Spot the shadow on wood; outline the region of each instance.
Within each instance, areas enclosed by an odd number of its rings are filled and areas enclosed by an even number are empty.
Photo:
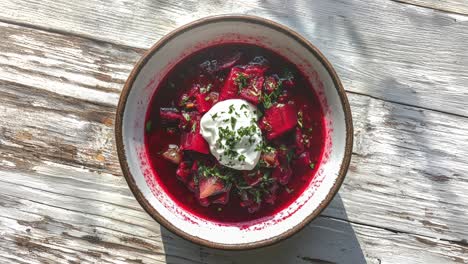
[[[342,263],[367,263],[358,240],[350,223],[342,220],[321,216],[308,225],[302,230],[292,237],[275,245],[269,247],[247,251],[227,251],[211,249],[199,246],[191,243],[180,238],[163,228],[161,228],[162,239],[166,255],[166,259],[167,263],[243,263],[241,264],[253,263],[257,264],[264,263],[310,263],[319,264]],[[339,207],[340,211],[346,212],[341,199],[338,194],[333,201],[334,207]],[[180,255],[190,256],[190,258],[180,259]],[[186,251],[182,254],[181,255],[181,251]]]

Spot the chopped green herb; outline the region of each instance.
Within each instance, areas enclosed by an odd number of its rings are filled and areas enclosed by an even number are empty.
[[[185,106],[189,100],[189,97],[185,94],[183,94],[181,99],[180,106]]]
[[[183,116],[186,121],[190,121],[191,119],[190,115],[187,113],[182,113]]]
[[[239,92],[244,88],[248,85],[247,84],[248,80],[247,75],[243,74],[244,73],[239,73],[235,79],[234,80],[235,83],[238,87]]]
[[[274,147],[268,146],[265,142],[264,140],[263,142],[257,145],[255,151],[260,151],[266,153],[271,153],[275,151]]]
[[[152,122],[150,119],[146,124],[146,130],[147,132],[151,131],[152,126]]]
[[[214,121],[218,116],[218,113],[216,113],[211,116]]]
[[[197,123],[193,123],[191,131],[194,132],[196,132],[197,127]]]
[[[254,195],[255,195],[255,199],[256,203],[260,203],[262,201],[261,198],[261,191],[259,190],[255,190]]]
[[[233,117],[230,118],[231,124],[231,126],[234,131],[237,121],[237,119]]]
[[[263,106],[265,109],[269,109],[277,100],[280,95],[281,95],[282,89],[282,83],[280,79],[274,91],[269,94],[264,93],[262,96],[262,102]]]
[[[244,157],[246,156],[242,154],[242,156],[241,154],[238,158],[238,161],[243,162],[245,162],[246,157]]]
[[[209,85],[200,88],[200,92],[202,93],[206,93],[210,91],[212,86],[212,84],[207,84]]]
[[[227,113],[232,114],[235,110],[234,106],[232,103],[229,107],[229,112]]]
[[[302,129],[303,126],[303,112],[301,111],[299,111],[297,116],[297,120],[298,124]]]
[[[240,108],[240,110],[244,109],[248,109],[248,105],[246,104],[242,104]]]
[[[310,163],[309,166],[312,170],[313,169],[315,168],[315,163]]]
[[[291,149],[287,152],[286,157],[289,164],[294,156],[294,151],[295,150]]]

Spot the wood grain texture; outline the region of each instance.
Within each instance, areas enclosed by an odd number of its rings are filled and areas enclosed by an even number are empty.
[[[430,8],[443,11],[455,13],[466,15],[468,15],[468,2],[465,0],[393,0],[402,3],[406,3],[419,6],[424,7]]]
[[[158,225],[143,211],[131,194],[122,178],[103,173],[98,174],[87,170],[43,161],[26,173],[14,167],[0,172],[0,257],[3,263],[318,263],[322,264],[339,263],[465,263],[467,250],[465,246],[422,236],[396,232],[359,224],[351,224],[345,221],[328,217],[320,217],[294,237],[282,243],[268,248],[245,252],[231,252],[202,248],[175,236]],[[334,202],[341,203],[339,195]]]
[[[85,3],[62,0],[7,0],[2,2],[3,10],[0,14],[0,19],[39,28],[80,35],[90,38],[141,48],[148,48],[163,35],[183,24],[208,15],[231,13],[251,14],[275,20],[292,28],[306,36],[323,51],[337,69],[347,90],[370,95],[382,99],[461,115],[468,116],[468,93],[464,92],[468,77],[468,55],[465,50],[468,39],[468,16],[452,14],[386,0],[324,1],[289,0],[249,1],[235,0],[221,1],[214,0],[204,1],[136,1],[124,0],[120,1],[90,0]]]
[[[0,57],[4,58],[0,65],[0,118],[2,122],[0,138],[0,192],[1,196],[0,207],[3,224],[0,233],[9,235],[3,238],[0,246],[9,253],[17,247],[24,247],[24,252],[34,251],[38,261],[60,262],[62,257],[79,262],[101,260],[111,262],[139,259],[148,262],[166,261],[183,256],[190,260],[190,254],[204,256],[202,261],[218,263],[224,254],[184,243],[166,231],[167,241],[157,240],[159,227],[141,209],[130,194],[121,175],[114,148],[113,129],[115,99],[104,101],[100,95],[92,93],[82,94],[79,89],[101,91],[109,95],[118,94],[123,79],[101,76],[127,76],[140,51],[109,44],[100,50],[102,44],[72,36],[63,36],[1,23]],[[320,240],[311,239],[308,230],[300,236],[308,237],[307,248],[280,244],[301,258],[287,254],[283,259],[294,258],[299,264],[321,260],[342,263],[348,258],[365,259],[379,263],[377,259],[397,260],[408,258],[413,262],[435,260],[464,260],[462,251],[467,249],[466,240],[468,233],[466,210],[468,206],[466,173],[468,168],[463,158],[468,151],[466,118],[454,116],[383,101],[366,96],[350,93],[355,129],[355,149],[350,171],[340,194],[323,214],[325,224],[318,228],[329,241],[330,251],[320,250]],[[33,233],[25,232],[27,225],[52,227],[60,231],[47,229]],[[344,249],[351,245],[340,240],[343,233],[355,240],[352,253]],[[431,245],[431,254],[421,256],[414,253]],[[105,58],[107,68],[94,65],[95,58]],[[346,227],[360,232],[343,231],[344,220],[356,223]],[[128,233],[123,242],[113,232]],[[406,254],[396,256],[391,251],[396,247]],[[16,220],[31,222],[25,226],[14,224]],[[53,62],[54,67],[42,66],[41,61]],[[124,246],[129,241],[137,241],[140,245]],[[18,255],[29,263],[29,254]],[[239,259],[238,255],[229,256],[228,261]],[[34,76],[41,76],[41,82],[34,82]],[[79,78],[85,75],[85,81],[69,81]],[[85,228],[80,227],[79,220],[88,224]],[[98,87],[88,84],[100,81]],[[123,57],[117,67],[111,67]],[[12,261],[12,255],[2,255]],[[143,250],[132,253],[135,247]],[[136,218],[129,223],[126,218]],[[12,225],[22,229],[11,229]]]

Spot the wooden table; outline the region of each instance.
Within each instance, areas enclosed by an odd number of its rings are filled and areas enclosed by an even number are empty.
[[[197,1],[111,0],[72,1],[64,0],[2,0],[0,8],[0,263],[333,263],[468,263],[468,3],[464,0],[357,0],[353,1],[263,0],[242,1],[224,0]],[[355,141],[352,163],[344,184],[332,203],[324,213],[293,238],[268,248],[244,252],[230,252],[210,249],[189,243],[162,228],[144,212],[129,190],[120,170],[114,143],[114,114],[120,91],[134,64],[147,48],[169,31],[196,18],[223,13],[252,14],[278,21],[307,36],[333,63],[347,89],[353,113]]]

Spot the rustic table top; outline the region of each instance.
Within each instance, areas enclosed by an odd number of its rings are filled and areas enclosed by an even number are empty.
[[[468,3],[464,0],[357,0],[353,1],[263,0],[154,1],[110,0],[71,1],[65,0],[2,0],[0,11],[0,263],[328,263],[468,263]],[[348,175],[339,193],[321,216],[292,238],[268,248],[244,252],[233,252],[209,249],[187,242],[161,227],[141,208],[129,190],[120,170],[114,143],[114,113],[121,89],[135,62],[160,37],[179,26],[203,16],[225,13],[253,14],[280,22],[301,33],[322,50],[336,68],[348,93],[353,113],[355,145]]]

